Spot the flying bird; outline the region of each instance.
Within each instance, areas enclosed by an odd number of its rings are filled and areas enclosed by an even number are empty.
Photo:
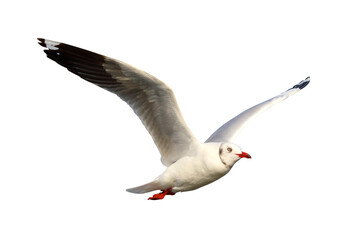
[[[70,45],[41,38],[38,38],[40,45],[46,48],[44,51],[48,57],[78,76],[115,94],[128,104],[139,118],[150,134],[161,155],[161,162],[167,167],[165,171],[151,182],[126,190],[132,193],[146,193],[160,189],[160,193],[154,194],[149,200],[163,199],[167,195],[173,195],[178,192],[191,191],[217,180],[227,174],[238,160],[252,157],[233,142],[242,128],[253,118],[260,113],[301,90],[310,83],[310,76],[286,91],[270,99],[250,108],[231,119],[214,132],[204,143],[200,143],[189,129],[184,120],[179,108],[172,90],[166,84],[149,74],[121,61]]]

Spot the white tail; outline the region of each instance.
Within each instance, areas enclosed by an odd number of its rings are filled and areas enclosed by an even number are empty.
[[[128,189],[126,191],[133,193],[137,193],[137,194],[150,192],[156,190],[161,190],[161,188],[157,180],[154,180],[154,181],[140,186]]]

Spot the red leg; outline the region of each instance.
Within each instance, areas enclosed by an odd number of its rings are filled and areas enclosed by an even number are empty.
[[[169,189],[165,189],[167,190],[161,192],[157,194],[155,194],[151,197],[148,198],[148,200],[159,200],[163,199],[166,195],[175,195],[175,193],[171,192],[171,191],[170,187]]]

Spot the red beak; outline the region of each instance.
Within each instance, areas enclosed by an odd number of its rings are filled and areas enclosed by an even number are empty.
[[[251,157],[248,153],[244,152],[240,153],[242,154],[235,154],[237,155],[241,158],[251,158]]]

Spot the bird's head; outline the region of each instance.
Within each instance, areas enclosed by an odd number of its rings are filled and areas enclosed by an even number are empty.
[[[219,148],[219,156],[223,164],[228,167],[232,167],[236,162],[242,158],[251,158],[251,156],[247,153],[243,152],[240,147],[234,144],[230,143],[222,143]]]

